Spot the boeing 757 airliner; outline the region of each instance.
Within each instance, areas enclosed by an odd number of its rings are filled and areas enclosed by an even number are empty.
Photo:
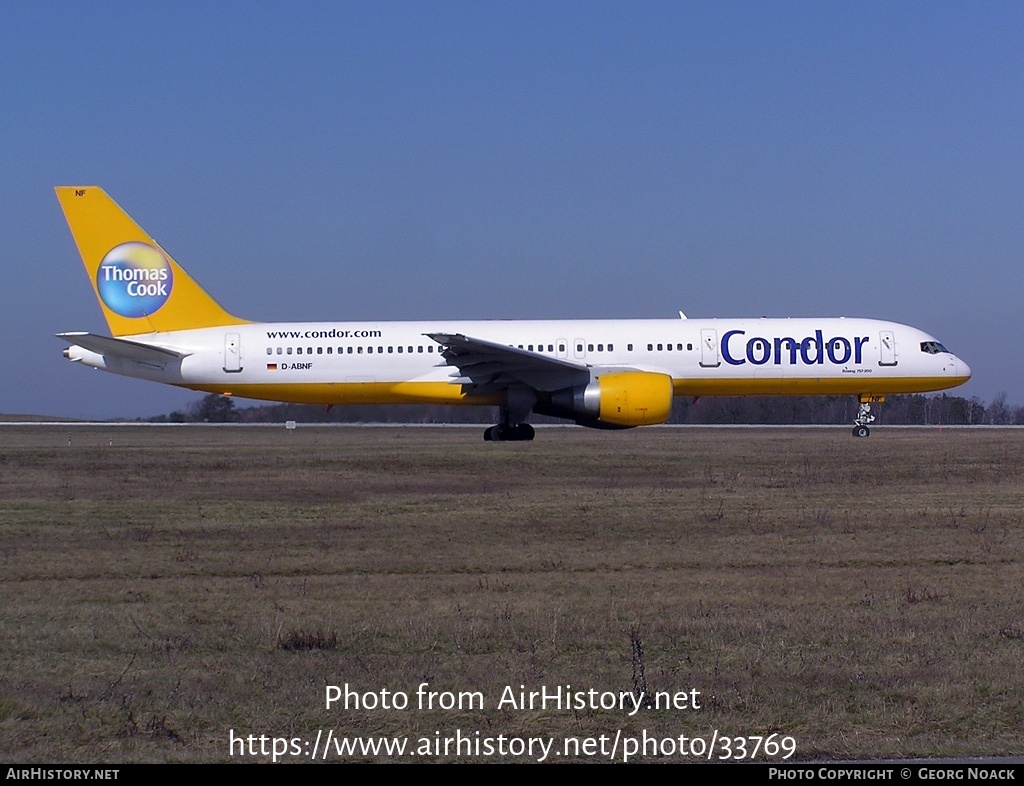
[[[498,406],[500,422],[484,431],[485,441],[530,440],[535,434],[527,419],[534,413],[569,419],[582,426],[613,429],[663,423],[669,418],[673,396],[852,394],[861,402],[853,434],[867,437],[871,403],[884,400],[886,394],[934,391],[954,387],[970,379],[970,368],[932,336],[903,324],[858,318],[713,319],[618,320],[257,323],[231,316],[99,187],[56,187],[57,194],[112,336],[81,332],[58,334],[70,345],[63,352],[68,360],[111,372],[218,394],[285,402],[327,404],[461,404]]]

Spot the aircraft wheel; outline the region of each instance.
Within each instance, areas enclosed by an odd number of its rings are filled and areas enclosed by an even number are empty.
[[[508,425],[499,424],[486,429],[483,435],[484,441],[533,441],[535,434],[533,427],[528,424]]]
[[[499,424],[485,429],[484,436],[484,440],[495,442],[515,440],[515,432],[509,427]]]
[[[870,433],[869,427],[863,425],[859,425],[854,427],[852,432],[854,437],[868,437]]]

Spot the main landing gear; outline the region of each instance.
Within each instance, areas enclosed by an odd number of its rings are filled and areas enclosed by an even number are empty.
[[[483,435],[484,441],[533,441],[535,434],[534,428],[525,422],[518,425],[500,424],[487,428]]]
[[[483,435],[484,441],[492,442],[509,441],[532,441],[535,435],[534,428],[524,421],[528,417],[537,401],[536,392],[527,387],[519,385],[512,385],[506,392],[506,403],[499,408],[499,423],[486,429]]]
[[[870,413],[871,407],[871,402],[861,400],[858,413],[855,419],[852,433],[854,437],[869,437],[870,431],[868,424],[874,421],[875,417]]]

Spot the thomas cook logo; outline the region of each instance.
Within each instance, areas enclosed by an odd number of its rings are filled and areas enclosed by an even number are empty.
[[[165,304],[173,287],[173,274],[169,262],[162,252],[151,245],[140,242],[128,242],[117,246],[107,253],[97,271],[97,288],[104,305],[121,316],[135,318],[153,314]]]

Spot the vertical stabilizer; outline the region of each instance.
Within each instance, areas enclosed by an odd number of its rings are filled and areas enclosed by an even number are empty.
[[[243,324],[247,322],[228,313],[214,300],[141,228],[100,188],[94,186],[56,187],[56,193],[112,335],[119,336]]]

